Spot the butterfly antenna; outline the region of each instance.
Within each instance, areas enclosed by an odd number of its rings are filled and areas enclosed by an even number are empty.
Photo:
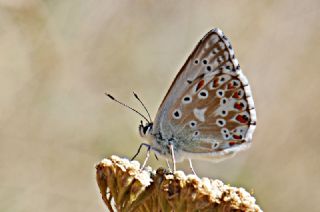
[[[144,108],[147,113],[151,123],[152,121],[152,120],[149,112],[144,104],[135,92],[133,92],[133,93],[135,97],[141,104]]]
[[[143,114],[136,110],[124,103],[123,103],[116,99],[111,95],[107,93],[104,94],[107,96],[112,100],[120,104],[125,107],[130,109],[138,114],[143,118],[149,123],[150,123],[149,121]]]

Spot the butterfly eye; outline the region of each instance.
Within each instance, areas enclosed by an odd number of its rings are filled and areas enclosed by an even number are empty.
[[[194,64],[199,64],[199,60],[197,58],[194,62]]]
[[[206,70],[210,72],[212,69],[212,67],[211,66],[207,66],[206,69]]]
[[[208,91],[206,90],[201,90],[198,94],[198,98],[201,99],[206,99],[208,96]]]
[[[146,127],[143,127],[143,132],[145,135],[149,127],[148,126],[144,126]]]
[[[185,96],[182,101],[184,105],[185,104],[188,104],[192,102],[192,97],[188,95],[189,96]]]
[[[174,110],[172,116],[173,114],[173,118],[178,119],[180,119],[182,114],[182,113],[179,109],[175,109],[177,110]]]

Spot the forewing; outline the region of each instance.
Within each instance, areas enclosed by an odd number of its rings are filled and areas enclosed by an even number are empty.
[[[251,91],[246,78],[242,72],[231,45],[229,41],[220,29],[214,29],[205,35],[194,50],[176,77],[161,105],[157,114],[154,124],[154,133],[161,133],[163,138],[174,138],[183,151],[193,153],[205,153],[218,152],[226,149],[237,148],[251,141],[252,134],[255,128],[256,122],[256,117],[253,100],[251,96]]]

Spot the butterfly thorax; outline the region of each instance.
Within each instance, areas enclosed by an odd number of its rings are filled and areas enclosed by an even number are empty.
[[[169,157],[170,157],[170,150],[169,146],[170,142],[172,139],[165,138],[161,135],[160,131],[159,133],[155,133],[153,127],[153,123],[150,122],[145,125],[140,124],[139,127],[139,132],[141,137],[149,143],[153,151],[157,153],[158,156]]]

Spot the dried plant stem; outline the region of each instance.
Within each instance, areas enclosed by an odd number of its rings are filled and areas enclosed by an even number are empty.
[[[103,200],[110,211],[204,211],[263,211],[255,203],[255,198],[242,188],[237,188],[225,185],[219,180],[214,180],[206,178],[199,179],[196,175],[186,175],[182,172],[178,171],[172,174],[161,168],[154,172],[150,167],[140,170],[140,164],[136,161],[131,161],[114,156],[111,157],[103,160],[96,166],[97,181]]]

